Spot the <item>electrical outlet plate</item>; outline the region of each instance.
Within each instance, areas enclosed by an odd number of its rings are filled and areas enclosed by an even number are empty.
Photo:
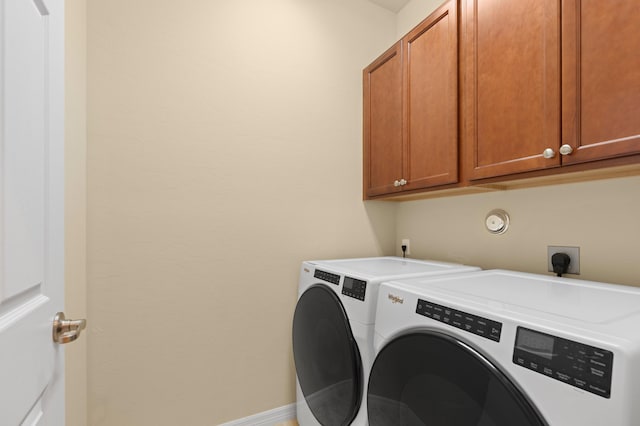
[[[548,246],[547,261],[548,259],[548,272],[553,272],[553,268],[551,260],[552,255],[556,253],[565,253],[569,255],[571,259],[567,273],[579,275],[580,273],[580,248],[571,246]]]
[[[410,240],[408,239],[402,239],[401,244],[401,246],[405,246],[406,244],[406,255],[410,255]]]

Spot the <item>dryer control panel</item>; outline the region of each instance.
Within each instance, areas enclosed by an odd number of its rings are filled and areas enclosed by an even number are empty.
[[[423,299],[419,299],[416,308],[416,313],[460,329],[494,341],[499,343],[501,335],[502,324],[499,322],[445,306],[434,303]]]
[[[333,284],[338,285],[340,280],[340,276],[339,275],[324,271],[317,269],[316,269],[314,273],[314,277]]]
[[[612,373],[613,355],[610,351],[518,326],[513,356],[513,362],[518,365],[605,398],[610,398]]]
[[[365,299],[367,281],[360,280],[346,276],[345,277],[343,283],[342,294],[362,301],[366,300]]]

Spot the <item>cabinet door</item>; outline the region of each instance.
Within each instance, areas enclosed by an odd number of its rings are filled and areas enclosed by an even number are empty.
[[[467,154],[466,164],[470,180],[560,166],[559,154],[548,160],[541,155],[547,147],[556,151],[560,144],[560,86],[559,49],[560,13],[558,0],[464,0],[462,11],[463,28],[462,57],[464,69],[463,84],[463,136]]]
[[[403,40],[404,54],[405,114],[405,157],[403,178],[408,181],[404,189],[416,189],[458,182],[458,150],[457,31],[457,2],[453,0],[446,3],[415,28]]]
[[[363,121],[364,147],[363,181],[365,197],[380,195],[401,191],[402,187],[393,184],[402,178],[402,66],[402,45],[398,42],[363,71],[364,101],[363,109],[364,113]]]
[[[562,56],[563,100],[563,143],[568,144],[574,149],[572,154],[562,157],[565,164],[618,156],[640,152],[640,3],[636,0],[599,1],[595,0],[564,0],[563,5],[563,52]]]

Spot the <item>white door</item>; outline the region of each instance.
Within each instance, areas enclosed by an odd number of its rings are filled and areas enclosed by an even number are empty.
[[[64,354],[61,345],[54,343],[52,337],[52,322],[56,313],[63,310],[63,127],[63,20],[64,0],[0,0],[0,424],[4,426],[25,425],[64,426]]]

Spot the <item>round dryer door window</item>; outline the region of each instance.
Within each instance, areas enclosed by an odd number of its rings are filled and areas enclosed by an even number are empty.
[[[483,356],[466,344],[447,335],[433,332],[407,334],[390,342],[378,355],[372,368],[369,382],[367,400],[369,426],[377,426],[546,426],[547,424],[521,391],[499,370]]]
[[[337,295],[330,289],[323,285],[317,285],[309,288],[299,299],[295,311],[293,323],[293,349],[295,365],[298,380],[308,406],[315,417],[323,425],[348,425],[358,412],[362,395],[362,367],[359,351],[351,330],[345,310]]]

